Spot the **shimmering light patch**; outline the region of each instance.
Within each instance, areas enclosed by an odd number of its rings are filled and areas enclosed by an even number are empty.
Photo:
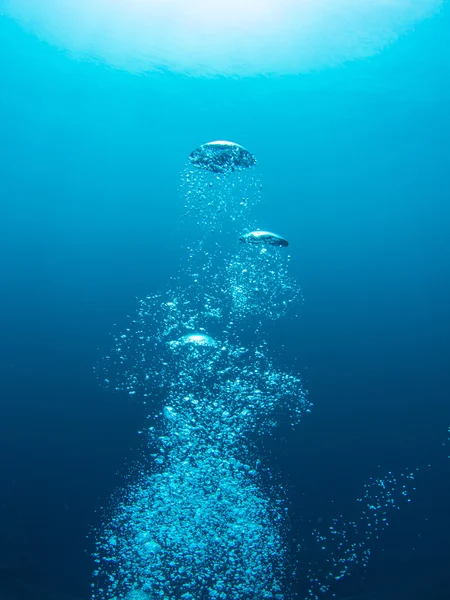
[[[420,21],[438,10],[443,0],[287,0],[230,0],[223,2],[216,0],[64,0],[0,0],[0,10],[24,23],[45,39],[80,55],[94,57],[114,66],[140,72],[163,68],[199,75],[225,74],[253,75],[261,73],[297,73],[333,65],[374,54]]]

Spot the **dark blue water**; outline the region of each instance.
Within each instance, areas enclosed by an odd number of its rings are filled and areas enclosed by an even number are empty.
[[[2,388],[0,404],[0,599],[88,599],[92,571],[90,527],[99,523],[98,510],[123,481],[122,474],[139,453],[139,430],[146,412],[143,407],[100,388],[91,368],[111,343],[109,332],[135,309],[135,298],[166,289],[180,262],[186,237],[197,235],[179,228],[183,210],[178,191],[180,173],[192,149],[211,139],[232,139],[246,146],[258,157],[264,190],[258,216],[263,227],[279,231],[290,240],[293,276],[300,282],[305,300],[296,322],[280,320],[270,327],[272,345],[304,379],[315,408],[294,433],[287,429],[274,439],[269,458],[291,496],[293,529],[344,512],[349,519],[364,482],[378,473],[419,467],[413,501],[392,516],[390,528],[373,545],[368,569],[358,570],[331,590],[343,598],[359,595],[372,599],[445,600],[449,599],[450,465],[447,430],[450,424],[450,173],[448,166],[450,132],[450,52],[448,47],[449,7],[376,57],[300,77],[202,80],[173,75],[138,76],[77,60],[26,33],[10,20],[0,17],[0,146],[1,350]]]

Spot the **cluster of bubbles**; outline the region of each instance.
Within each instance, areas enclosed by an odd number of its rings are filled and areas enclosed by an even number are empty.
[[[233,314],[240,318],[244,318],[250,314],[275,320],[288,312],[289,306],[301,297],[300,290],[288,273],[290,257],[280,253],[279,247],[263,244],[246,244],[242,246],[237,254],[233,256],[226,266],[226,276],[228,280]]]
[[[188,265],[182,272],[187,282],[167,292],[139,300],[136,312],[129,317],[124,331],[115,334],[112,349],[97,366],[97,374],[106,386],[144,402],[149,409],[144,462],[136,467],[124,490],[117,492],[96,535],[94,558],[96,565],[92,587],[92,600],[237,600],[286,599],[294,597],[290,567],[287,502],[258,457],[260,436],[270,436],[280,422],[296,427],[312,407],[298,375],[281,370],[271,358],[263,324],[284,314],[301,294],[288,272],[287,240],[278,234],[244,226],[240,220],[245,210],[259,200],[260,182],[248,173],[257,162],[253,155],[239,145],[222,141],[208,143],[193,152],[183,175],[187,211],[202,228],[203,240],[188,252]],[[350,570],[351,564],[365,564],[369,555],[367,542],[386,525],[386,508],[397,505],[396,490],[405,491],[392,476],[374,481],[366,488],[358,523],[335,520],[326,533],[314,530],[309,544],[302,544],[300,550],[319,544],[313,555],[322,557],[325,569],[305,560],[311,600]],[[254,191],[243,202],[242,188]],[[246,344],[239,340],[246,329]]]
[[[184,198],[184,204],[186,215],[194,217],[197,225],[209,231],[217,229],[222,230],[231,224],[240,227],[249,210],[261,200],[261,184],[253,168],[256,164],[256,159],[251,153],[240,145],[224,141],[217,141],[205,144],[192,152],[189,158],[189,163],[183,171],[181,182],[181,192]]]
[[[242,319],[251,316],[263,319],[276,319],[287,312],[290,305],[301,296],[298,284],[289,274],[290,255],[285,248],[288,244],[287,240],[277,234],[257,229],[256,224],[249,219],[250,212],[261,200],[261,184],[256,171],[256,159],[251,153],[240,145],[224,141],[206,143],[191,153],[189,163],[183,170],[181,192],[184,198],[186,216],[192,217],[204,236],[189,253],[190,260],[186,270],[203,295],[207,292],[219,299],[223,322],[234,319]]]
[[[254,335],[251,346],[244,347],[232,344],[232,329],[235,321],[228,321],[220,332],[221,336],[212,337],[206,332],[218,334],[224,311],[216,297],[206,295],[202,304],[193,296],[189,301],[185,294],[156,295],[139,300],[137,312],[130,317],[126,329],[114,335],[114,345],[95,369],[107,386],[132,396],[137,394],[144,398],[150,398],[157,390],[185,395],[195,389],[206,398],[220,388],[229,393],[230,382],[237,381],[227,402],[234,404],[239,395],[242,403],[248,402],[255,390],[259,390],[259,414],[264,413],[263,406],[280,404],[271,395],[283,394],[285,390],[299,401],[296,405],[292,400],[292,405],[297,410],[303,409],[306,401],[300,380],[295,376],[277,371],[268,354],[267,341],[258,335]],[[266,402],[262,391],[273,388]]]
[[[379,534],[389,526],[389,512],[400,508],[402,504],[411,502],[410,494],[414,489],[415,471],[408,471],[396,477],[391,471],[384,477],[372,478],[365,484],[362,496],[358,498],[359,514],[351,520],[346,520],[342,515],[338,518],[333,518],[330,524],[312,530],[310,541],[304,541],[304,545],[309,551],[310,556],[314,556],[313,562],[305,556],[305,562],[308,566],[308,575],[309,587],[307,596],[308,600],[319,600],[320,595],[329,591],[333,583],[352,573],[356,567],[366,568],[371,554],[369,543],[374,539],[379,539]]]
[[[118,502],[108,525],[99,538],[96,559],[100,567],[105,560],[115,564],[119,556],[121,576],[112,578],[108,592],[121,599],[125,589],[139,590],[145,599],[164,598],[195,600],[202,598],[221,599],[282,598],[283,557],[285,550],[282,534],[283,508],[262,494],[255,467],[237,459],[227,458],[216,446],[193,440],[182,424],[177,430],[180,435],[176,448],[168,448],[162,471],[142,476],[126,492]],[[180,446],[190,444],[189,450]]]

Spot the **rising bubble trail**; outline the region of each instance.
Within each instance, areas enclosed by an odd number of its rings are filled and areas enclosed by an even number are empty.
[[[271,357],[269,340],[264,336],[265,324],[293,311],[302,295],[289,270],[288,241],[278,233],[262,230],[248,219],[248,210],[260,200],[261,191],[255,156],[238,144],[220,141],[205,144],[192,152],[182,175],[181,192],[185,203],[186,217],[199,225],[199,239],[189,248],[187,264],[182,267],[184,285],[175,277],[172,290],[141,299],[123,331],[113,334],[114,344],[96,367],[98,377],[106,386],[146,404],[149,419],[145,429],[145,458],[129,475],[126,486],[115,494],[104,513],[102,526],[95,531],[94,570],[91,600],[282,600],[296,597],[294,572],[304,573],[310,599],[330,590],[332,582],[351,572],[352,564],[366,564],[370,551],[367,543],[387,525],[388,508],[397,508],[413,475],[397,479],[392,475],[369,482],[364,491],[357,520],[336,519],[323,531],[313,530],[300,545],[293,559],[289,530],[287,492],[276,484],[262,457],[261,439],[269,440],[281,421],[295,428],[312,406],[297,374],[281,370]]]

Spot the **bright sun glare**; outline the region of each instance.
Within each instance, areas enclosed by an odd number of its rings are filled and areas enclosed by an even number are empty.
[[[199,76],[220,74],[225,75],[292,74],[337,65],[347,61],[372,55],[410,29],[421,20],[439,10],[442,0],[0,0],[0,12],[18,20],[42,38],[79,56],[92,57],[113,66],[136,72],[146,72],[158,69],[167,69]]]

